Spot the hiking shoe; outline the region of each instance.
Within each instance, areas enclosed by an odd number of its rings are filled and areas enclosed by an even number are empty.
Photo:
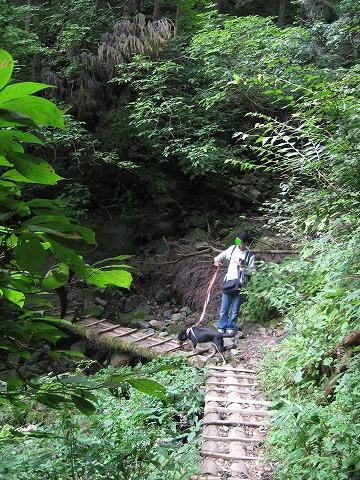
[[[217,328],[218,333],[223,334],[225,334],[225,330],[223,329],[218,328],[218,330]]]
[[[225,335],[234,335],[235,331],[232,329],[226,329],[225,333],[227,334]]]

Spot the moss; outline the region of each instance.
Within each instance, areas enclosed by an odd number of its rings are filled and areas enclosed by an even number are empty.
[[[120,315],[119,319],[118,320],[120,325],[123,326],[130,326],[137,325],[139,320],[147,320],[148,316],[148,312],[146,312],[146,310],[141,308],[137,308],[137,309],[127,313]]]

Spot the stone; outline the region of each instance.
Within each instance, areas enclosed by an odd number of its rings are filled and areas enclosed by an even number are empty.
[[[117,367],[127,365],[131,362],[132,358],[131,355],[128,354],[124,352],[117,352],[112,355],[110,362],[112,366]]]
[[[148,322],[152,317],[149,320],[149,315],[140,307],[138,308],[125,314],[120,315],[119,320],[120,325],[123,326],[129,326],[136,327],[139,323],[139,321],[146,321]]]
[[[86,351],[86,347],[85,342],[84,340],[80,340],[71,345],[70,350],[73,351],[80,352],[84,354]]]
[[[184,315],[181,313],[174,313],[173,315],[172,313],[171,320],[173,322],[177,322],[184,319]]]
[[[160,304],[164,304],[168,302],[170,298],[170,293],[167,291],[163,289],[159,289],[156,293],[155,296],[155,300]]]
[[[165,337],[168,336],[168,332],[164,331],[160,332],[157,334],[161,337]]]
[[[180,312],[187,316],[189,316],[192,312],[190,308],[191,307],[185,306],[184,307],[180,309]]]
[[[96,301],[94,302],[104,307],[109,303],[105,300],[99,297],[96,297],[94,301]]]
[[[208,233],[203,229],[197,227],[190,230],[188,232],[185,237],[187,239],[193,240],[196,241],[207,241],[208,239]]]
[[[148,329],[150,327],[150,323],[148,322],[143,321],[139,321],[138,324],[139,328],[144,329]]]
[[[267,336],[267,333],[266,328],[262,327],[260,327],[259,330],[260,335],[263,336]]]
[[[157,330],[165,330],[166,328],[166,324],[164,322],[157,320],[153,320],[149,322],[150,327],[151,327]]]
[[[125,298],[124,307],[123,309],[125,314],[131,312],[137,308],[140,304],[140,300],[139,296],[135,295],[130,295],[130,296]]]

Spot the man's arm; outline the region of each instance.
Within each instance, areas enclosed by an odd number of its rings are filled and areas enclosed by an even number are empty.
[[[215,266],[219,266],[222,262],[226,260],[230,260],[231,252],[233,249],[233,247],[229,247],[229,248],[223,251],[218,255],[214,258],[214,264]]]

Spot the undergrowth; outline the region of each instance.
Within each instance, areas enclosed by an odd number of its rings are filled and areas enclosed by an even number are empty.
[[[80,479],[135,480],[139,479],[156,480],[165,479],[178,480],[186,478],[197,472],[199,425],[202,407],[203,395],[199,388],[203,381],[201,376],[196,369],[187,365],[180,359],[156,359],[141,368],[143,372],[161,366],[170,368],[151,376],[165,386],[167,393],[164,401],[141,393],[129,387],[110,391],[100,390],[94,394],[98,409],[94,415],[84,416],[72,411],[61,409],[57,411],[31,406],[22,414],[14,410],[2,411],[0,418],[1,424],[10,424],[30,430],[39,428],[51,434],[50,438],[31,438],[14,443],[0,445],[0,477],[9,480],[33,480],[46,479],[57,480]],[[97,376],[109,374],[102,370]],[[123,367],[119,372],[131,367]]]

